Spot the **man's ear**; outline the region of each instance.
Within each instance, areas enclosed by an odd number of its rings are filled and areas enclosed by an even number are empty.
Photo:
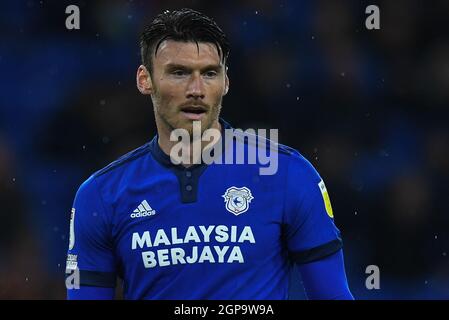
[[[141,64],[137,70],[136,81],[137,87],[140,92],[145,95],[151,95],[153,92],[153,86],[150,74],[146,67],[142,65]]]
[[[226,71],[225,78],[225,84],[224,95],[226,95],[229,89],[229,79]],[[227,71],[227,68],[226,69]]]

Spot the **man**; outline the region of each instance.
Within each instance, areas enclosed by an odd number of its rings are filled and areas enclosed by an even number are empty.
[[[247,154],[259,150],[248,138],[225,141],[223,133],[232,129],[219,115],[223,97],[229,90],[229,81],[226,71],[229,48],[226,36],[210,18],[190,9],[162,13],[143,31],[141,38],[142,65],[137,70],[137,87],[142,94],[151,95],[158,134],[152,141],[122,157],[94,174],[82,184],[76,195],[72,212],[70,239],[67,266],[68,271],[79,270],[80,289],[68,289],[68,299],[112,299],[117,277],[123,279],[125,299],[288,299],[289,276],[293,263],[298,263],[307,295],[312,299],[353,299],[346,282],[340,234],[333,221],[332,210],[323,181],[309,162],[293,149],[275,144],[269,146],[270,155],[279,158],[275,174],[260,175],[260,163],[219,163],[241,146]],[[198,138],[184,141],[181,147],[188,145],[181,159],[177,159],[178,141],[172,141],[174,132],[194,135],[197,127],[201,133],[221,132],[219,139],[207,145],[201,140],[199,149],[211,151],[213,162],[206,162],[193,151]]]

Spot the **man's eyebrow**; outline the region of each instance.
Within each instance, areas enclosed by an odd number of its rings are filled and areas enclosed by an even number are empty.
[[[219,71],[222,70],[223,66],[220,64],[210,64],[206,66],[201,69],[202,71],[207,70]]]
[[[168,63],[165,67],[166,69],[171,70],[181,69],[182,70],[191,70],[194,68],[185,65],[174,63]],[[201,71],[210,70],[217,71],[221,71],[223,67],[221,64],[210,64],[201,68]]]

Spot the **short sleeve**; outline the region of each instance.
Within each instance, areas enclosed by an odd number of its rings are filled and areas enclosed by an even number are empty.
[[[66,269],[66,273],[78,269],[80,277],[80,285],[104,287],[115,287],[116,279],[115,261],[113,251],[108,215],[103,204],[99,190],[95,178],[92,176],[80,186],[75,198],[71,214],[70,225],[69,248],[67,256]]]
[[[339,229],[335,226],[333,213],[328,192],[322,179],[312,164],[299,154],[294,154],[289,164],[286,180],[287,185],[285,198],[284,227],[285,234],[284,235],[290,258],[294,261],[300,264],[316,261],[328,256],[336,252],[343,247]]]

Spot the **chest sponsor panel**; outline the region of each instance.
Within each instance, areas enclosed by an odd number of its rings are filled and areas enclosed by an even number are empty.
[[[150,268],[181,264],[208,263],[245,263],[245,258],[241,248],[246,248],[256,245],[256,239],[251,226],[203,225],[196,226],[163,228],[152,231],[134,232],[132,235],[130,248],[133,253],[135,252],[141,255],[141,262],[145,268]]]

